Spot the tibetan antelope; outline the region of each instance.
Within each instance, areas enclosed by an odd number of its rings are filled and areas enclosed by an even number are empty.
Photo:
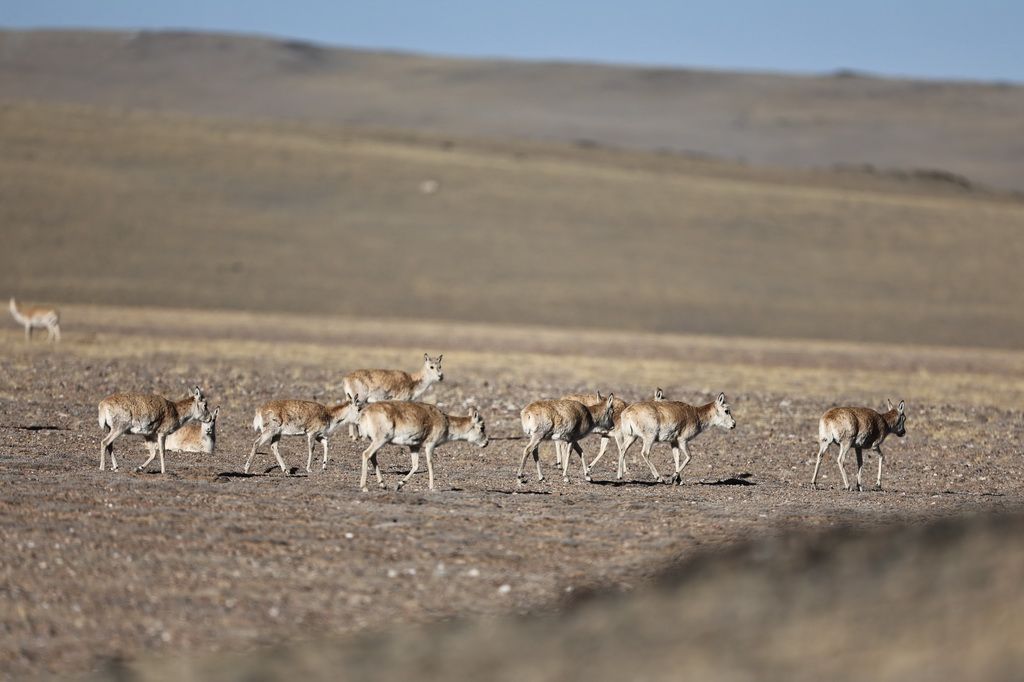
[[[119,469],[112,449],[114,440],[125,433],[142,435],[145,439],[149,450],[149,458],[134,471],[143,471],[159,453],[161,473],[165,473],[164,454],[166,437],[191,420],[210,420],[210,414],[205,396],[198,386],[189,391],[188,397],[178,401],[171,401],[159,395],[132,393],[124,393],[111,395],[101,401],[98,408],[99,426],[107,432],[101,443],[100,471],[105,469],[105,457],[109,453],[113,471]]]
[[[601,442],[598,455],[589,463],[589,469],[593,470],[595,466],[601,459],[607,450],[610,439],[614,439],[620,454],[622,450],[622,442],[620,425],[621,415],[627,404],[616,397],[613,408],[613,427],[609,432],[595,426],[593,433],[601,435]],[[572,399],[577,400],[585,405],[590,406],[602,402],[604,399],[599,392],[595,394],[573,394],[565,396],[561,399]],[[658,401],[664,400],[664,394],[660,386],[655,392],[653,400]]]
[[[655,479],[661,482],[665,481],[650,460],[651,449],[656,442],[667,442],[671,445],[675,466],[672,483],[681,483],[681,472],[691,459],[687,446],[688,442],[710,427],[717,426],[733,430],[737,424],[722,392],[715,401],[701,406],[693,406],[683,402],[656,400],[635,403],[627,407],[621,415],[620,426],[622,432],[623,446],[620,456],[617,477],[621,479],[624,473],[625,454],[637,439],[642,439],[641,457],[648,464]],[[685,457],[680,464],[680,450]]]
[[[521,412],[521,421],[524,432],[530,440],[524,449],[516,476],[521,485],[524,481],[523,472],[527,459],[531,452],[537,468],[538,481],[543,481],[538,451],[541,440],[551,440],[555,442],[556,460],[562,462],[563,481],[568,482],[569,450],[574,450],[580,456],[585,480],[591,481],[588,464],[578,441],[597,428],[607,433],[614,427],[613,416],[615,397],[611,393],[603,403],[588,406],[576,400],[540,400],[529,403]]]
[[[441,363],[443,355],[439,355],[435,360],[425,353],[422,367],[413,374],[400,370],[365,369],[352,371],[343,378],[342,386],[345,396],[350,400],[356,395],[363,396],[366,403],[372,403],[382,401],[415,401],[434,383],[444,381]],[[353,440],[358,439],[358,424],[352,424],[348,430]]]
[[[47,341],[60,342],[59,311],[54,307],[34,306],[19,304],[15,297],[11,297],[9,304],[10,311],[14,319],[25,328],[26,341],[30,341],[33,328],[45,329],[48,331]]]
[[[461,440],[485,448],[488,444],[484,421],[476,409],[467,417],[446,415],[433,405],[408,401],[381,401],[366,406],[359,417],[360,432],[372,442],[363,453],[360,483],[361,491],[367,492],[368,465],[372,463],[380,489],[385,487],[377,458],[378,451],[388,443],[409,446],[411,454],[411,470],[397,485],[396,489],[400,490],[418,470],[420,448],[424,450],[428,469],[429,489],[434,490],[433,453],[435,447],[447,442]]]
[[[253,429],[258,433],[244,467],[244,472],[248,473],[258,447],[270,443],[271,450],[283,472],[288,472],[279,450],[279,441],[283,435],[305,435],[307,439],[307,472],[311,472],[314,442],[323,443],[323,460],[322,469],[326,471],[328,456],[328,437],[340,424],[351,424],[357,421],[360,410],[365,404],[359,395],[332,406],[326,406],[314,401],[290,399],[276,400],[265,403],[254,412]]]
[[[611,439],[615,440],[617,446],[622,447],[618,429],[619,418],[622,411],[626,406],[626,402],[616,397],[613,402],[612,414],[613,428],[607,429],[595,424],[590,433],[600,436],[600,447],[598,456],[588,464],[588,470],[593,468],[594,464],[601,459]],[[595,394],[585,393],[569,394],[561,397],[560,400],[576,400],[588,408],[606,402],[606,398],[599,391]],[[556,446],[556,464],[562,467],[561,454],[561,449]]]
[[[206,454],[214,454],[216,447],[216,421],[220,410],[219,406],[210,413],[209,419],[189,421],[181,427],[167,436],[165,443],[165,450],[184,452],[190,452]]]
[[[905,404],[902,400],[896,408],[887,398],[888,411],[881,414],[870,408],[860,407],[837,407],[827,410],[819,419],[819,439],[820,445],[812,478],[812,488],[816,488],[816,482],[823,455],[832,443],[839,444],[839,453],[836,460],[846,491],[851,489],[844,467],[844,459],[849,449],[853,447],[857,460],[857,490],[862,491],[862,483],[863,449],[874,450],[878,456],[878,473],[876,483],[877,488],[881,489],[881,483],[883,456],[880,445],[890,433],[900,437],[905,436]]]

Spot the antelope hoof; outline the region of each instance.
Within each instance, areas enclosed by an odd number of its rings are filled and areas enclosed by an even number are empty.
[[[400,482],[396,484],[396,492],[402,490],[404,483],[402,482]]]

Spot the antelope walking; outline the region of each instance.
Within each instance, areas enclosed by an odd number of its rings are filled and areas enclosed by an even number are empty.
[[[216,421],[220,410],[219,406],[210,413],[209,419],[191,420],[175,431],[168,435],[165,441],[165,450],[184,452],[190,452],[206,454],[213,454],[216,448]]]
[[[621,448],[621,441],[618,428],[619,420],[622,411],[626,406],[626,402],[618,398],[614,398],[612,409],[612,428],[606,429],[596,424],[590,432],[600,436],[600,446],[598,456],[588,464],[588,470],[593,469],[595,463],[600,460],[606,450],[611,439],[615,440],[617,446]],[[569,394],[561,397],[560,400],[576,400],[588,408],[605,403],[607,399],[598,392],[594,394],[586,393]],[[561,449],[556,446],[556,464],[561,467]]]
[[[526,461],[531,452],[537,468],[538,481],[544,481],[539,460],[539,445],[542,440],[551,440],[555,442],[556,460],[562,462],[563,481],[568,482],[569,449],[574,450],[580,456],[585,480],[591,481],[588,464],[578,441],[597,428],[607,432],[614,427],[613,416],[615,397],[611,393],[603,403],[588,406],[576,400],[540,400],[529,403],[521,412],[522,428],[530,440],[524,449],[516,477],[520,484],[524,483],[523,473]]]
[[[360,486],[362,491],[367,492],[368,465],[372,463],[380,489],[385,487],[377,458],[378,451],[388,443],[409,446],[411,454],[411,470],[397,485],[396,489],[400,490],[418,470],[420,448],[424,450],[428,469],[429,489],[434,490],[433,453],[435,447],[447,442],[461,440],[483,447],[488,445],[484,421],[476,409],[467,417],[446,415],[435,406],[423,403],[406,401],[381,401],[366,406],[359,417],[360,431],[372,441],[362,455]]]
[[[710,427],[717,426],[732,430],[737,424],[722,392],[715,401],[701,406],[693,406],[683,402],[655,400],[635,403],[627,407],[623,412],[620,419],[623,447],[620,453],[617,476],[620,480],[624,473],[626,452],[638,438],[642,440],[641,456],[650,468],[656,481],[665,482],[649,458],[651,450],[655,442],[667,442],[671,445],[675,466],[672,483],[681,483],[681,472],[691,459],[687,446],[688,442]],[[686,458],[680,464],[680,450]]]
[[[360,409],[365,405],[360,396],[353,396],[352,399],[329,407],[313,401],[290,399],[276,400],[265,403],[256,410],[253,421],[253,429],[259,433],[254,442],[244,467],[244,472],[248,473],[258,447],[268,443],[282,471],[288,472],[279,450],[279,441],[283,435],[305,435],[307,439],[307,472],[311,472],[314,440],[323,444],[323,470],[327,469],[328,451],[328,437],[340,424],[351,424],[357,421]]]
[[[879,446],[891,432],[899,437],[905,436],[905,404],[902,400],[897,407],[893,407],[892,402],[887,399],[888,412],[880,414],[871,408],[861,407],[837,407],[827,410],[819,419],[819,439],[820,445],[812,478],[812,488],[816,488],[816,482],[823,455],[832,443],[839,444],[839,453],[836,461],[843,480],[844,489],[851,489],[844,467],[845,456],[851,447],[855,450],[857,461],[857,490],[862,492],[862,483],[863,449],[873,449],[878,455],[878,473],[876,483],[877,488],[881,489],[881,480],[884,455]]]
[[[616,398],[613,407],[613,428],[607,431],[596,426],[592,433],[601,434],[601,439],[599,453],[589,464],[589,469],[593,470],[595,466],[601,459],[605,453],[610,439],[614,439],[621,454],[623,445],[620,426],[621,414],[627,405],[624,401]],[[599,392],[595,394],[574,394],[563,396],[563,399],[572,399],[577,400],[585,405],[590,406],[602,402],[604,399]],[[660,386],[655,392],[653,400],[658,401],[664,401],[664,394]]]
[[[401,370],[365,369],[352,371],[343,378],[342,386],[345,396],[351,400],[354,395],[362,396],[367,404],[383,401],[415,401],[434,383],[443,381],[443,373],[441,368],[442,354],[433,360],[425,352],[423,364],[417,372],[411,374]],[[348,430],[353,440],[358,438],[358,424],[352,424]]]
[[[165,473],[164,453],[166,437],[191,420],[209,420],[210,414],[206,399],[198,385],[189,391],[189,396],[179,401],[171,401],[159,395],[132,393],[122,393],[109,396],[101,401],[98,408],[98,419],[100,427],[107,430],[101,444],[100,470],[105,470],[105,457],[109,453],[113,471],[118,469],[113,450],[113,441],[124,433],[143,435],[146,441],[150,456],[145,463],[135,469],[136,473],[144,470],[159,453],[161,473]]]
[[[19,304],[15,297],[11,297],[9,304],[9,309],[15,321],[24,326],[26,341],[30,341],[33,328],[48,329],[47,341],[60,342],[59,312],[56,308],[41,306],[31,306]]]

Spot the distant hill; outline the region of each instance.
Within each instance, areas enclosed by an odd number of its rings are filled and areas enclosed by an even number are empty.
[[[937,172],[944,177],[1007,189],[1024,191],[1024,88],[1012,85],[879,79],[848,72],[813,77],[577,64],[444,59],[402,54],[369,52],[240,36],[171,32],[114,33],[110,32],[0,31],[0,98],[232,117],[319,121],[376,128],[409,129],[470,136],[563,141],[695,154],[769,165],[827,168],[840,165]]]
[[[729,335],[1019,348],[1024,328],[1022,249],[1024,222],[1024,88],[985,85],[899,82],[849,76],[806,78],[550,64],[463,61],[349,51],[243,37],[165,33],[0,32],[0,295],[44,302],[239,310]]]

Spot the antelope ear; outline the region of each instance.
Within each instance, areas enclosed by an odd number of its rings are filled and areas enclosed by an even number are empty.
[[[614,394],[610,393],[607,399],[606,403],[609,408],[613,407]]]
[[[901,400],[898,406],[898,411],[900,414],[904,414],[905,402]]]
[[[887,408],[888,410],[892,410],[894,406],[893,405],[890,399],[887,398],[886,403],[887,401]]]
[[[482,421],[482,420],[477,409],[474,409],[472,413],[472,418],[474,422]]]
[[[725,397],[724,392],[721,392],[716,402],[720,405],[725,405],[726,400]]]
[[[664,395],[663,391],[661,387],[657,387],[655,394],[655,399],[656,401],[660,401],[664,399]]]
[[[430,360],[429,355],[426,353],[424,353],[424,362],[429,362]]]
[[[442,360],[443,356],[443,354],[439,354],[439,355],[437,359],[437,363],[440,364]]]
[[[220,406],[219,406],[213,411],[212,416],[214,420],[218,417],[220,410]]]

